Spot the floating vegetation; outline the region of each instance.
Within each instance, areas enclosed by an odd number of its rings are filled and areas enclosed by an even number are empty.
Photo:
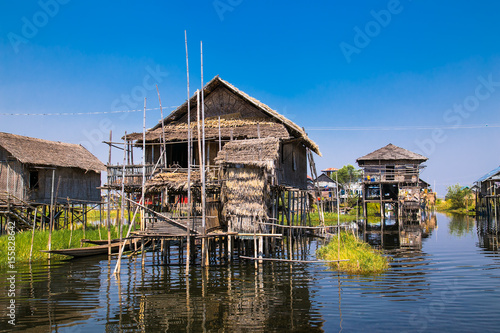
[[[354,275],[369,275],[380,274],[386,271],[389,267],[389,257],[383,255],[382,252],[374,249],[368,244],[360,240],[351,233],[340,232],[340,252],[339,250],[337,234],[334,236],[328,244],[318,249],[316,253],[317,257],[324,260],[328,260],[349,259],[349,261],[337,262],[328,263],[332,268]]]

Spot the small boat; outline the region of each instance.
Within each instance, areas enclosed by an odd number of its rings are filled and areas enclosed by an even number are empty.
[[[59,254],[76,257],[83,257],[104,254],[108,253],[107,240],[105,245],[100,245],[88,247],[75,248],[54,250],[41,250],[41,252],[55,254]],[[115,243],[111,243],[111,249],[112,253],[117,253],[123,243],[117,242],[113,242]],[[129,247],[128,243],[125,249]]]
[[[108,240],[98,240],[82,239],[81,242],[84,243],[92,244],[97,245],[106,245],[108,244]],[[111,243],[113,244],[114,243],[120,242],[120,239],[111,239]]]

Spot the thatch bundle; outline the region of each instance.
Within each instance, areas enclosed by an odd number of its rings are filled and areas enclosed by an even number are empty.
[[[266,216],[266,209],[264,193],[266,183],[265,180],[264,171],[258,168],[228,168],[226,172],[226,178],[225,185],[222,190],[222,195],[226,214],[251,217],[256,218],[262,218]],[[249,226],[248,231],[253,231],[253,226]]]
[[[146,182],[146,190],[149,192],[155,192],[160,191],[165,188],[175,191],[180,192],[184,192],[188,190],[187,172],[183,171],[176,172],[167,172],[159,173],[152,178]],[[200,173],[196,171],[192,171],[191,176],[191,186],[200,185]]]
[[[261,167],[265,168],[267,172],[272,173],[279,155],[279,140],[275,138],[262,138],[264,139],[241,140],[232,141],[226,144],[218,154],[215,160],[217,164],[229,165],[240,164]]]

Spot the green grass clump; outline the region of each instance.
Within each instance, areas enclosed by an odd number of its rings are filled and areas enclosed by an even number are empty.
[[[71,238],[71,243],[69,243],[71,231],[66,229],[60,230],[56,230],[52,232],[52,248],[53,250],[92,246],[92,244],[81,244],[81,239],[93,239],[91,240],[107,239],[107,227],[100,227],[100,238],[99,233],[99,229],[95,227],[85,229],[85,238],[83,229],[74,229]],[[16,263],[25,263],[29,262],[32,233],[31,231],[25,231],[23,232],[17,232],[15,236]],[[48,245],[49,231],[44,231],[36,230],[35,233],[32,258],[32,262],[38,262],[45,261],[49,258],[47,253],[40,252],[40,250],[48,250]],[[8,263],[8,251],[0,251],[0,267],[5,267]],[[9,241],[7,235],[0,236],[0,248],[7,249]],[[115,226],[111,226],[111,238],[119,238],[118,230]],[[57,260],[70,258],[67,256],[53,254],[51,258]],[[123,236],[126,235],[127,230],[124,226],[123,231]]]
[[[337,213],[328,212],[324,212],[325,225],[337,225],[338,220],[338,216]],[[340,214],[340,223],[352,222],[357,220],[356,212],[353,210],[348,214]],[[319,214],[316,212],[311,212],[310,214],[311,222],[312,226],[318,226],[320,225]],[[362,215],[357,217],[359,218],[363,216]]]
[[[345,261],[338,264],[336,262],[328,263],[331,267],[350,274],[357,275],[371,275],[380,274],[386,271],[389,267],[389,257],[383,256],[382,252],[374,249],[368,244],[361,241],[351,233],[341,232],[340,237],[340,256],[338,253],[338,238],[336,234],[328,244],[318,249],[316,253],[318,258],[325,260],[349,259],[349,261]]]

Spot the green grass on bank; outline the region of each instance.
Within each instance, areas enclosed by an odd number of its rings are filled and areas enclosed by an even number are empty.
[[[70,230],[65,229],[61,230],[56,230],[52,232],[52,250],[61,249],[75,248],[83,246],[93,246],[90,244],[81,244],[81,239],[102,240],[107,239],[107,227],[96,228],[98,227],[86,228],[84,237],[84,231],[80,228],[73,231],[72,236]],[[16,262],[20,263],[29,262],[32,233],[31,231],[17,232],[15,238],[15,248]],[[35,233],[32,258],[32,262],[37,262],[44,261],[48,259],[47,253],[40,252],[40,250],[48,250],[48,245],[49,231],[37,231]],[[0,267],[6,266],[8,262],[7,251],[0,251]],[[0,237],[0,249],[7,249],[9,244],[8,235],[4,235]],[[111,238],[119,238],[117,227],[111,226]],[[57,260],[70,258],[62,255],[52,255],[51,258]],[[124,226],[123,231],[123,235],[125,236],[129,226]]]
[[[326,212],[324,213],[325,225],[337,225],[338,221],[338,214],[336,213]],[[356,212],[350,211],[354,213],[355,214],[349,213],[351,214],[340,214],[340,223],[344,223],[349,222],[356,221]],[[320,221],[318,212],[311,212],[310,214],[311,222],[312,226],[318,226],[320,225]],[[362,213],[359,217],[360,218],[362,217]]]
[[[338,264],[334,262],[328,264],[333,268],[349,274],[358,275],[374,275],[384,273],[389,267],[389,258],[385,256],[379,251],[374,249],[368,244],[360,240],[351,233],[341,232],[340,237],[340,252],[338,252],[338,237],[334,236],[328,244],[318,249],[316,253],[317,257],[323,260],[349,259],[349,261],[341,262]]]

